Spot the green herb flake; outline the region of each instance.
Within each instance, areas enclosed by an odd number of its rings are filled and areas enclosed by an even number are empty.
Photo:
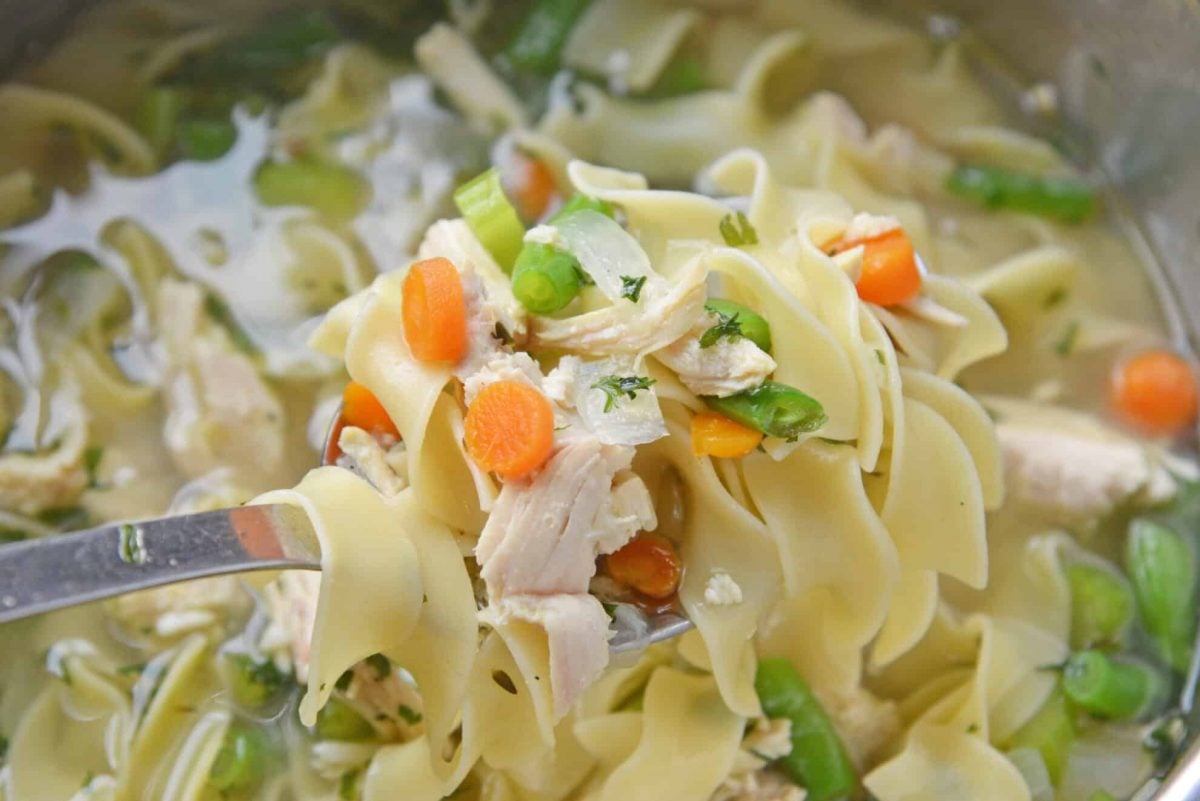
[[[1081,324],[1077,321],[1071,321],[1067,326],[1059,340],[1056,343],[1054,347],[1055,352],[1061,357],[1067,357],[1072,353],[1077,343]]]
[[[28,532],[14,528],[0,528],[0,543],[8,543],[22,541],[29,538]]]
[[[124,676],[140,676],[146,667],[146,663],[134,663],[117,668],[117,674]]]
[[[141,528],[133,524],[122,524],[119,529],[118,556],[125,563],[140,565],[145,563],[146,555]]]
[[[717,344],[722,338],[726,338],[733,342],[741,338],[743,334],[738,313],[728,315],[721,312],[712,312],[718,317],[718,322],[702,334],[699,340],[700,349],[705,349]]]
[[[421,722],[423,718],[422,714],[413,709],[407,705],[401,704],[398,709],[398,715],[410,726],[415,725]]]
[[[605,376],[590,387],[594,389],[599,389],[605,393],[606,397],[603,411],[607,413],[612,411],[616,404],[623,396],[631,400],[635,399],[638,391],[648,390],[655,383],[655,379],[639,376],[613,376]]]
[[[361,770],[355,769],[342,774],[338,784],[338,797],[346,801],[354,801],[358,796],[358,781]]]
[[[1065,302],[1069,295],[1068,291],[1065,287],[1059,286],[1050,291],[1043,301],[1043,308],[1048,310],[1056,307]]]
[[[89,524],[89,516],[86,510],[80,506],[64,506],[46,509],[36,517],[39,521],[53,527],[64,530],[70,530],[86,528]]]
[[[492,337],[507,346],[511,346],[513,344],[514,340],[511,334],[503,324],[499,322],[497,322],[494,327]]]
[[[252,356],[258,355],[258,348],[241,326],[226,303],[220,297],[210,293],[205,296],[204,309],[212,320],[226,329],[235,348],[247,355]]]
[[[390,660],[382,654],[376,653],[369,657],[365,660],[367,664],[373,671],[377,680],[382,680],[392,674],[392,668]]]
[[[104,452],[104,448],[100,446],[91,446],[84,452],[84,465],[88,479],[88,487],[92,489],[102,489],[107,487],[98,480],[97,474],[99,466],[103,458]]]
[[[335,689],[341,692],[345,692],[353,681],[354,675],[351,670],[345,670],[335,683]]]
[[[758,234],[743,212],[739,211],[725,215],[719,223],[719,230],[723,239],[728,246],[735,247],[758,244]]]
[[[642,276],[634,277],[622,275],[620,276],[622,283],[621,296],[635,303],[639,301],[641,292],[647,280],[647,276]]]

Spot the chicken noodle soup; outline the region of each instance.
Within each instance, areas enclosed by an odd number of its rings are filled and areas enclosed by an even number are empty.
[[[360,0],[320,9],[115,1],[95,7],[59,45],[0,88],[0,279],[4,288],[0,477],[3,540],[31,539],[104,521],[256,503],[292,503],[310,515],[322,543],[323,572],[215,578],[130,595],[0,628],[0,799],[534,799],[1091,801],[1126,797],[1170,763],[1185,732],[1177,706],[1195,635],[1197,473],[1181,442],[1196,423],[1194,366],[1174,348],[1147,278],[1090,176],[1017,126],[974,76],[967,46],[835,2],[588,0],[418,5]],[[609,655],[610,622],[661,610],[684,613],[695,630],[634,654]]]

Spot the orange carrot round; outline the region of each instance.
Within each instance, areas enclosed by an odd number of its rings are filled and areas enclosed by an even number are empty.
[[[524,475],[540,467],[549,457],[553,446],[554,418],[550,402],[536,388],[517,381],[499,381],[483,388],[476,396],[468,409],[465,422],[465,442],[472,459],[483,469],[511,479]]]
[[[405,338],[413,355],[417,360],[427,362],[458,362],[467,350],[466,306],[462,281],[453,264],[445,258],[438,257],[414,263],[403,281],[402,319]]]
[[[864,249],[860,276],[855,285],[859,295],[864,301],[885,306],[895,305],[908,301],[920,291],[921,277],[916,261],[914,248],[911,241],[902,229],[896,229],[879,236],[862,242]]]
[[[399,439],[401,434],[383,406],[373,393],[365,385],[352,381],[345,386],[343,393],[343,402],[340,423],[360,428],[374,435],[387,435]]]
[[[527,220],[536,220],[541,218],[545,213],[557,191],[557,186],[553,173],[539,160],[529,158],[523,160],[520,170],[520,182],[516,188],[514,195],[523,217]]]
[[[1195,372],[1187,361],[1172,352],[1156,349],[1143,352],[1125,361],[1114,370],[1112,381],[1112,397],[1115,408],[1126,421],[1148,433],[1165,435],[1177,432],[1197,420],[1198,396]]]
[[[616,581],[650,598],[663,599],[671,596],[677,591],[682,577],[682,562],[669,540],[657,534],[643,533],[638,535],[617,551],[605,557],[604,564],[606,572]]]
[[[344,415],[339,415],[334,424],[326,442],[322,458],[322,465],[335,465],[343,454],[339,441],[341,433],[347,424]]]
[[[693,452],[698,456],[706,455],[727,458],[740,458],[752,452],[762,442],[763,434],[715,412],[703,412],[693,417],[691,423],[691,436]]]

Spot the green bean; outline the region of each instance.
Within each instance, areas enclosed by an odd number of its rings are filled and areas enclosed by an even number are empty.
[[[561,309],[579,294],[583,284],[579,262],[573,255],[554,246],[538,243],[526,243],[519,254],[512,271],[512,286],[515,297],[527,309],[536,314],[549,314]]]
[[[792,387],[769,380],[754,389],[746,390],[725,398],[707,396],[703,398],[709,407],[736,421],[770,436],[794,441],[800,434],[815,431],[825,424],[827,417],[820,403],[815,399]]]
[[[704,307],[712,312],[732,318],[736,315],[741,335],[752,342],[765,352],[770,353],[772,346],[771,334],[769,325],[765,318],[747,307],[729,300],[717,298],[707,300]]]
[[[1065,222],[1080,222],[1092,214],[1097,203],[1092,189],[1080,181],[1064,178],[1050,178],[1021,173],[1001,168],[978,165],[960,165],[949,175],[946,185],[949,191],[993,209],[1006,209],[1058,219]]]
[[[1126,564],[1142,621],[1163,660],[1179,673],[1186,671],[1190,661],[1195,629],[1195,557],[1189,544],[1173,530],[1149,519],[1139,518],[1130,524],[1126,550]]]
[[[522,248],[525,230],[516,211],[502,190],[498,169],[491,168],[462,185],[454,192],[454,202],[478,240],[506,272],[511,270]]]
[[[332,219],[342,220],[354,217],[367,203],[370,187],[358,172],[343,166],[316,161],[304,160],[289,162],[267,162],[261,166],[255,176],[255,187],[260,201],[269,206],[297,205],[310,207]]]
[[[1140,716],[1162,695],[1163,685],[1161,678],[1149,667],[1136,663],[1118,661],[1097,650],[1075,652],[1067,661],[1063,670],[1063,690],[1067,697],[1080,708],[1096,717],[1114,720],[1127,720]]]
[[[186,61],[173,77],[186,82],[198,82],[274,88],[274,84],[285,74],[320,56],[340,40],[340,34],[323,12],[307,11],[289,16],[274,15],[262,26],[241,36],[230,39]]]
[[[135,115],[136,126],[156,153],[161,158],[168,150],[176,136],[176,129],[181,115],[187,104],[186,93],[176,88],[159,86],[151,89],[142,96]]]
[[[558,69],[562,50],[572,29],[592,0],[539,0],[525,18],[505,50],[508,59],[516,67],[548,76]]]
[[[1073,649],[1082,649],[1105,643],[1122,644],[1133,616],[1134,604],[1131,590],[1126,582],[1112,570],[1099,566],[1082,563],[1072,563],[1065,570],[1070,590],[1071,604],[1071,644]]]
[[[262,731],[235,723],[227,730],[222,746],[210,768],[209,783],[222,794],[251,791],[260,784],[265,774],[270,754],[270,744]]]
[[[769,717],[787,719],[791,724],[792,751],[781,760],[781,766],[794,781],[806,788],[808,798],[814,801],[832,801],[849,798],[855,793],[857,778],[845,748],[825,711],[796,669],[785,659],[760,660],[755,679],[755,687],[765,714]]]
[[[587,209],[602,213],[610,218],[614,218],[614,211],[611,205],[602,199],[593,198],[583,194],[576,193],[550,218],[549,222],[553,223],[576,211]]]
[[[249,654],[239,653],[226,653],[225,658],[225,674],[231,694],[236,702],[241,706],[252,709],[262,706],[273,697],[284,687],[287,677],[275,665],[271,660],[255,661]]]
[[[330,698],[323,708],[319,711],[315,728],[316,734],[323,739],[347,741],[357,741],[370,739],[374,737],[375,732],[369,721],[347,703],[337,698]]]
[[[178,141],[181,153],[187,159],[202,161],[209,161],[219,158],[229,151],[236,139],[237,130],[231,121],[219,119],[194,119],[183,122],[178,128]]]
[[[1056,687],[1034,716],[1015,732],[1005,747],[1009,750],[1020,748],[1032,748],[1040,753],[1053,783],[1057,785],[1062,776],[1069,750],[1076,737],[1075,724],[1065,695],[1060,687]]]

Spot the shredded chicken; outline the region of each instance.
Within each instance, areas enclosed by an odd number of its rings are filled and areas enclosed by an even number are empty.
[[[819,693],[819,700],[841,737],[849,756],[860,773],[864,773],[875,764],[885,747],[902,733],[902,721],[894,702],[881,700],[867,690],[857,687],[845,693]]]
[[[684,385],[695,394],[726,397],[760,385],[776,368],[776,362],[753,342],[744,337],[733,339],[723,337],[707,348],[702,347],[700,340],[704,333],[719,321],[711,313],[703,316],[701,320],[688,334],[654,354],[661,362],[676,373]]]
[[[383,675],[379,674],[370,662],[360,662],[351,669],[352,679],[340,696],[361,713],[373,726],[382,738],[388,740],[408,740],[422,732],[422,700],[415,686],[406,680],[394,669]]]
[[[1006,483],[1010,497],[1046,515],[1058,525],[1088,525],[1109,514],[1119,505],[1139,495],[1145,495],[1148,500],[1164,500],[1175,492],[1175,483],[1142,444],[1103,425],[1089,415],[1022,402],[1020,414],[1002,414],[996,429],[1005,465]]]
[[[163,338],[169,362],[165,395],[168,413],[163,437],[179,470],[192,478],[199,477],[225,464],[258,474],[275,470],[283,459],[285,415],[282,406],[249,357],[237,350],[226,331],[205,316],[203,290],[195,284],[168,279],[159,286],[160,319],[164,320]]]
[[[395,497],[408,486],[407,451],[403,442],[392,442],[386,447],[366,430],[348,425],[340,432],[338,444],[343,453],[336,464],[355,473],[370,483],[385,497]]]
[[[495,601],[480,612],[480,621],[497,628],[507,625],[514,619],[534,624],[544,629],[548,639],[550,662],[550,678],[556,718],[564,716],[588,687],[602,674],[608,662],[608,617],[599,601],[584,591],[576,594],[534,595],[513,595]]]
[[[312,637],[314,630],[321,576],[316,571],[289,571],[283,573],[264,589],[270,623],[261,636],[259,646],[264,652],[272,655],[277,665],[284,670],[291,669],[300,685],[307,682]]]
[[[538,318],[534,321],[533,337],[539,348],[556,349],[597,356],[621,353],[637,354],[654,352],[687,335],[703,315],[707,293],[705,281],[708,272],[701,259],[696,259],[683,268],[674,282],[651,274],[643,287],[638,306],[617,303],[597,310],[562,319]]]
[[[653,505],[639,496],[647,491],[638,477],[626,475],[619,484],[630,486],[618,493],[611,492],[618,475],[629,469],[635,451],[629,447],[604,445],[595,438],[587,435],[564,445],[533,478],[506,482],[476,546],[476,555],[491,599],[496,600],[512,594],[586,593],[597,555],[614,550],[629,540],[639,528],[653,528]],[[628,503],[637,494],[637,503]]]
[[[527,353],[519,352],[498,351],[476,371],[464,380],[464,402],[469,406],[479,391],[488,385],[500,381],[515,381],[541,388],[543,378],[539,367]]]
[[[843,234],[844,241],[858,241],[876,238],[901,227],[899,220],[890,215],[875,215],[867,213],[856,213]]]
[[[730,773],[711,797],[710,801],[803,801],[805,795],[804,791],[776,772],[767,769],[768,764],[789,754],[792,748],[790,720],[758,718],[744,736]]]

